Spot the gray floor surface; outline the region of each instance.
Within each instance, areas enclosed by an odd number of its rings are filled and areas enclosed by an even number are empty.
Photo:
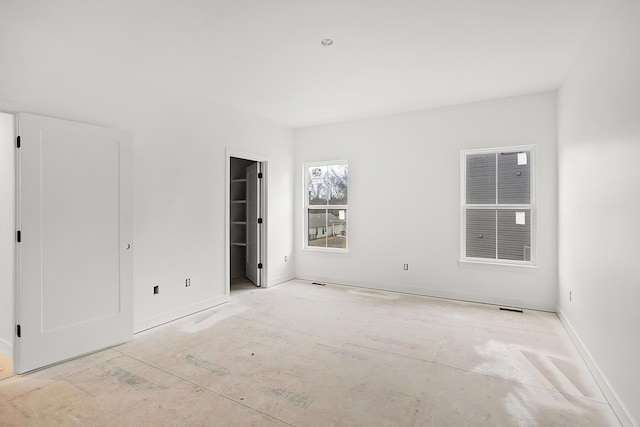
[[[495,306],[332,285],[318,286],[302,281],[291,281],[268,290],[240,283],[235,288],[230,302],[136,335],[129,343],[21,376],[0,377],[0,426],[90,425],[95,426],[572,426],[619,426],[620,424],[555,314],[526,310],[522,313],[501,311]]]

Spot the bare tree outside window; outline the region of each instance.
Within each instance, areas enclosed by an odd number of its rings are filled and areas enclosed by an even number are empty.
[[[341,165],[319,166],[309,167],[308,192],[309,190],[309,204],[314,205],[347,205],[348,183],[348,164]]]

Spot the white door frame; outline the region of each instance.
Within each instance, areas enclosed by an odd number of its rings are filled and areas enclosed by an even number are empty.
[[[16,224],[16,218],[15,214],[16,210],[16,153],[17,117],[15,112],[1,108],[0,112],[5,115],[12,116],[13,124],[13,134],[11,135],[12,143],[10,143],[11,149],[11,158],[9,170],[2,172],[9,180],[6,184],[11,188],[9,196],[8,205],[6,208],[11,213],[8,219],[10,224],[2,224],[2,227],[11,228],[14,236],[12,240],[11,249],[8,260],[3,260],[6,265],[10,265],[10,270],[3,278],[3,282],[0,284],[10,296],[9,301],[3,301],[4,304],[10,306],[9,312],[11,313],[9,321],[10,325],[0,324],[0,328],[9,331],[9,336],[3,336],[6,340],[0,340],[0,351],[12,359],[12,364],[15,359],[15,332],[16,324],[15,313],[16,283],[15,279],[16,253],[16,242],[15,238]],[[9,147],[2,147],[2,150],[9,152]],[[7,283],[4,283],[5,276],[10,278]],[[6,202],[3,199],[1,203]],[[4,319],[0,321],[4,323]]]
[[[226,147],[225,188],[225,282],[226,292],[225,297],[226,301],[230,301],[230,283],[231,279],[230,262],[230,225],[231,227],[230,213],[231,157],[239,158],[262,163],[263,178],[261,181],[261,198],[260,202],[263,221],[263,226],[259,228],[261,229],[260,250],[263,267],[261,273],[261,287],[265,288],[268,287],[268,254],[267,250],[268,228],[268,187],[267,183],[268,177],[268,157],[264,155]]]
[[[11,347],[10,351],[12,360],[12,366],[17,358],[16,351],[16,335],[17,315],[16,311],[17,303],[17,292],[16,269],[17,258],[16,257],[16,247],[17,243],[14,238],[13,245],[13,250],[11,263],[12,265],[12,280],[9,285],[12,290],[13,298],[11,303],[13,312],[11,330],[12,328],[12,339],[10,343]],[[8,101],[0,99],[0,112],[7,114],[13,115],[14,119],[14,142],[18,132],[18,128],[17,117],[19,113],[30,113],[32,109],[28,105]],[[17,192],[16,188],[17,186],[16,165],[17,157],[16,148],[14,144],[13,149],[13,163],[11,172],[13,185],[12,203],[11,207],[13,212],[12,225],[14,232],[17,230],[17,201],[16,197]],[[15,370],[14,366],[11,368]]]

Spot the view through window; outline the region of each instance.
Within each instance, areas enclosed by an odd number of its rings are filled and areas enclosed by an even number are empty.
[[[305,199],[305,227],[306,231],[305,248],[320,248],[338,250],[347,250],[348,173],[348,163],[344,161],[332,162],[308,164],[304,164],[305,178],[305,186],[307,193]]]
[[[474,260],[533,264],[534,227],[533,166],[533,146],[488,150],[462,151],[463,184],[462,193],[463,220],[461,232],[463,236],[462,251],[462,260]]]

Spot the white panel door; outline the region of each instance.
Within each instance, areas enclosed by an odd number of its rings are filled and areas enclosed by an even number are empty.
[[[246,168],[247,187],[246,191],[247,209],[247,233],[246,264],[245,273],[247,278],[257,286],[261,286],[261,272],[259,268],[260,258],[260,232],[261,224],[258,223],[258,219],[261,218],[260,211],[260,181],[258,177],[259,170],[258,163],[254,163]]]
[[[133,334],[132,250],[131,135],[125,132],[26,114],[19,114],[19,129],[21,146],[18,150],[18,228],[21,240],[17,245],[17,320],[20,336],[16,340],[14,366],[17,374],[130,340]]]

